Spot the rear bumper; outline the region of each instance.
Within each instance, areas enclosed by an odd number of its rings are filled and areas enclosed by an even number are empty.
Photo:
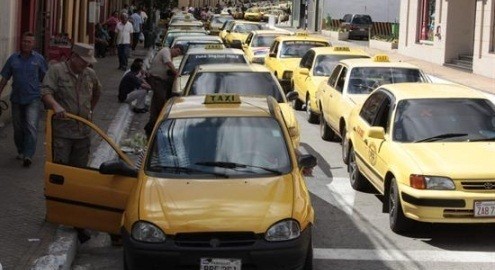
[[[302,232],[300,237],[293,240],[281,242],[268,242],[263,239],[257,239],[253,245],[237,247],[180,247],[170,236],[165,243],[152,244],[139,242],[131,238],[128,232],[124,228],[122,231],[125,259],[127,264],[130,269],[164,269],[164,265],[168,269],[200,269],[200,258],[226,258],[241,259],[243,270],[255,269],[260,270],[264,269],[269,270],[290,270],[303,269],[306,258],[311,241],[311,227],[308,227]]]

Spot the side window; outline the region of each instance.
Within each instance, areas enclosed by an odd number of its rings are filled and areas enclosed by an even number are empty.
[[[377,91],[368,97],[363,106],[360,112],[360,115],[363,119],[365,121],[371,126],[372,126],[376,123],[373,121],[377,118],[377,114],[379,113],[381,105],[387,96],[386,94],[380,91]]]
[[[309,57],[308,57],[306,62],[305,63],[305,67],[309,69],[311,68],[315,58],[315,53],[313,51],[309,51]]]
[[[334,69],[327,83],[329,86],[334,87],[337,80],[339,74],[342,68],[342,66],[341,65],[337,65]]]
[[[388,132],[389,122],[390,124],[391,113],[391,109],[393,102],[393,101],[392,97],[386,94],[384,94],[385,97],[381,105],[373,124],[373,126],[380,126],[384,128],[385,132]]]
[[[278,48],[279,42],[277,41],[275,41],[272,45],[270,49],[270,54],[273,53],[276,55],[278,52]]]
[[[311,51],[309,51],[301,58],[300,65],[298,65],[302,68],[310,68],[311,66],[312,59],[314,55],[315,54]]]
[[[245,44],[249,44],[248,45],[250,44],[253,37],[253,35],[251,32],[246,39]]]
[[[342,67],[342,70],[340,74],[337,79],[336,86],[335,84],[335,89],[340,92],[342,92],[344,88],[347,73],[347,69],[346,67]]]

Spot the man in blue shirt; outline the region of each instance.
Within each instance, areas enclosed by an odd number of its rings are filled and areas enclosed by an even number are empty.
[[[143,21],[140,14],[141,11],[139,7],[138,9],[134,10],[136,11],[130,16],[130,19],[133,25],[133,31],[134,29],[131,47],[133,51],[134,51],[137,45],[142,31],[142,27]]]
[[[35,38],[33,33],[27,32],[22,35],[20,52],[13,53],[7,60],[0,73],[2,77],[0,81],[0,96],[3,91],[8,81],[13,77],[12,90],[10,98],[11,103],[12,119],[14,131],[14,139],[18,154],[17,159],[23,160],[23,167],[30,167],[36,148],[37,134],[37,130],[40,114],[41,99],[40,90],[42,80],[47,70],[47,64],[43,56],[33,50],[35,43]]]

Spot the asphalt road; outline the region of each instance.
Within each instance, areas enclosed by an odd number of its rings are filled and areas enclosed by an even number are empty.
[[[462,269],[468,270],[477,269],[495,269],[495,246],[493,242],[495,235],[495,225],[437,225],[425,224],[417,228],[416,232],[403,235],[396,234],[391,231],[388,224],[388,214],[381,212],[382,198],[374,193],[355,192],[350,185],[346,167],[341,160],[341,142],[325,142],[320,138],[318,125],[309,124],[304,118],[304,111],[297,112],[302,131],[301,151],[313,154],[318,158],[319,163],[312,176],[307,178],[307,183],[312,195],[312,200],[316,213],[313,239],[314,243],[314,270],[339,269]],[[92,241],[82,246],[73,265],[75,270],[90,269],[123,269],[122,247],[110,247],[108,236],[101,234],[94,237]]]

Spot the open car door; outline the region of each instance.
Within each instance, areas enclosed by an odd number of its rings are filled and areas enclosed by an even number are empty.
[[[120,159],[130,168],[134,168],[134,164],[107,135],[92,123],[80,117],[68,114],[69,118],[91,128],[91,139],[92,143],[89,162],[86,167],[81,168],[54,162],[54,155],[52,122],[54,118],[54,112],[50,110],[47,114],[46,129],[46,156],[44,181],[46,205],[46,218],[49,222],[116,234],[120,234],[121,219],[126,206],[127,198],[137,183],[137,176],[129,176],[102,174],[97,170],[102,162],[114,159]]]

